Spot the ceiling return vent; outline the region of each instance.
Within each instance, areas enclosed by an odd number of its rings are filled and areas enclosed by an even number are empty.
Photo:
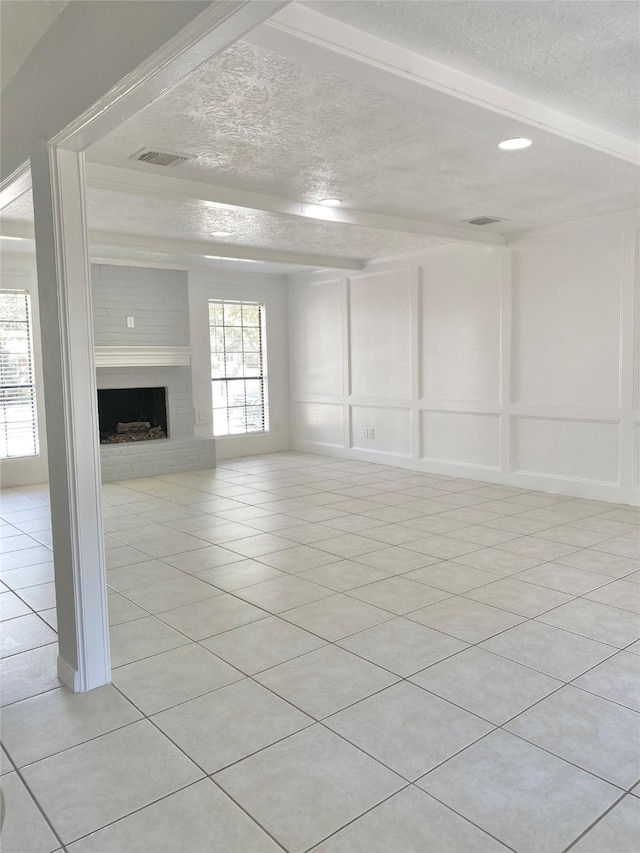
[[[189,156],[153,150],[145,148],[132,155],[129,159],[148,163],[164,167],[174,167],[183,163],[191,158]]]
[[[482,226],[492,224],[499,222],[506,221],[500,218],[489,216],[481,216],[466,221],[468,224]]]

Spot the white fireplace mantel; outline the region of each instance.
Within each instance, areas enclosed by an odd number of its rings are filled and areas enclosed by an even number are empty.
[[[135,346],[131,347],[109,346],[96,346],[95,351],[95,364],[97,368],[106,367],[131,367],[154,366],[189,366],[191,362],[191,347],[157,347]]]

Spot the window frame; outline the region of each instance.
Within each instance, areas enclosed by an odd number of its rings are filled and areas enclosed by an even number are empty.
[[[263,436],[269,434],[270,415],[269,410],[266,308],[264,300],[217,297],[209,297],[207,301],[208,309],[210,365],[212,400],[212,435],[218,439],[230,439],[248,436]],[[231,361],[227,357],[238,353],[242,356],[240,364],[244,366],[244,355],[249,352],[258,354],[258,372],[253,375],[247,374],[243,369],[240,375],[231,375],[227,367]],[[226,330],[231,328],[239,329],[243,342],[241,350],[227,349],[227,339]],[[244,350],[244,333],[246,329],[258,330],[258,350]],[[239,325],[226,324],[224,313],[225,306],[239,307],[241,312],[241,321]],[[236,405],[229,405],[229,393],[230,383],[238,383],[243,389],[242,403]],[[243,411],[244,430],[240,431],[232,431],[230,412]],[[258,310],[258,325],[244,323],[242,312],[244,306]],[[216,397],[214,390],[216,383],[221,385],[226,384],[226,394],[227,404],[223,406],[215,406]],[[259,384],[259,402],[251,404],[248,400],[246,383],[254,382]],[[261,425],[259,429],[249,429],[249,410],[260,408]],[[216,413],[225,411],[227,431],[216,433]],[[214,329],[222,331],[222,349],[214,349],[212,342],[212,334]],[[214,377],[214,366],[213,359],[215,354],[222,355],[222,375]],[[222,323],[212,322],[212,306],[222,307],[223,317]]]
[[[30,381],[17,384],[2,384],[3,378],[0,374],[0,410],[4,415],[4,419],[0,423],[0,434],[3,438],[0,442],[8,451],[10,439],[10,430],[8,426],[7,412],[11,404],[5,398],[5,390],[17,391],[26,389],[30,390],[30,401],[31,413],[30,423],[34,449],[32,453],[9,454],[5,455],[0,448],[0,463],[4,464],[19,461],[26,461],[40,459],[42,451],[40,437],[38,372],[36,360],[37,356],[34,339],[34,315],[33,298],[30,289],[17,287],[0,287],[0,302],[5,295],[16,295],[24,297],[24,320],[3,321],[0,313],[0,322],[11,322],[20,323],[26,326],[26,334],[29,377]]]

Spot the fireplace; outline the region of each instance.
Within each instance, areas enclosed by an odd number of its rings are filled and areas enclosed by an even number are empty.
[[[101,444],[123,443],[168,438],[166,395],[166,387],[98,389],[98,407],[100,440]]]

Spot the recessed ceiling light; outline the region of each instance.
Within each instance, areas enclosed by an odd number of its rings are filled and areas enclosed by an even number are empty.
[[[227,237],[231,236],[231,232],[225,231],[213,231],[212,233],[211,231],[211,236],[216,237]]]
[[[342,204],[342,200],[337,198],[327,198],[320,201],[319,204],[329,207],[337,207]]]
[[[260,261],[252,259],[240,258],[233,257],[219,256],[206,255],[205,258],[210,259],[226,261],[240,262],[245,263],[260,263]]]
[[[525,149],[532,145],[532,140],[522,137],[517,137],[504,140],[498,144],[498,148],[509,151]]]

